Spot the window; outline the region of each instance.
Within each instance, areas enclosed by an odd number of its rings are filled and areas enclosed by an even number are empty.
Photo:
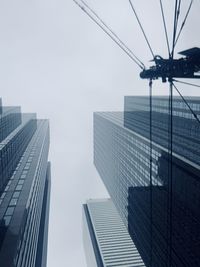
[[[31,166],[27,164],[29,164],[28,162],[24,168],[26,170],[28,170],[30,167]]]
[[[12,198],[9,204],[9,206],[16,206],[17,203],[17,199],[13,198]]]
[[[14,211],[14,207],[8,207],[6,212],[5,215],[8,216],[12,215]]]
[[[15,190],[20,191],[22,189],[22,185],[17,185],[15,189]]]
[[[8,226],[10,222],[11,218],[11,216],[4,216],[4,220],[5,226]]]
[[[20,194],[20,192],[14,192],[13,197],[14,198],[18,198]]]
[[[6,193],[2,193],[1,198],[2,199],[5,197]]]
[[[18,183],[18,185],[22,185],[24,182],[24,180],[20,179]]]

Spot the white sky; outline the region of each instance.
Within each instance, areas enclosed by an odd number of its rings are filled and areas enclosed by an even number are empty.
[[[50,159],[52,163],[52,186],[48,261],[48,267],[63,266],[76,267],[80,266],[85,267],[85,261],[82,245],[81,218],[81,204],[88,198],[101,198],[108,195],[93,165],[93,127],[92,123],[93,111],[118,110],[123,110],[123,95],[148,94],[147,81],[140,80],[139,75],[140,69],[100,30],[90,20],[71,0],[0,0],[0,90],[4,105],[20,105],[23,111],[37,112],[39,118],[50,118],[51,142]],[[118,34],[141,59],[145,64],[150,65],[151,55],[137,24],[134,16],[127,1],[117,0],[87,0],[98,13]],[[167,56],[167,51],[159,6],[159,1],[137,0],[133,1],[156,54]],[[200,0],[195,0],[193,7],[183,34],[177,47],[176,52],[195,46],[199,46],[199,20]],[[168,25],[171,33],[173,4],[174,1],[163,0]],[[167,85],[156,80],[154,88],[155,94],[166,94],[168,89]],[[184,95],[199,95],[198,89],[178,85]],[[189,1],[185,0],[182,11],[184,15]]]

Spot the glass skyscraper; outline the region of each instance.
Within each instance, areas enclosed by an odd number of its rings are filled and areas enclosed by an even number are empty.
[[[171,122],[169,101],[167,97],[154,97],[152,103],[152,119],[150,124],[150,105],[149,97],[125,97],[125,105],[124,112],[99,112],[94,114],[94,163],[118,211],[147,267],[187,267],[200,266],[200,165],[200,125],[180,98],[174,96],[173,107],[173,118]],[[200,98],[186,98],[189,104],[196,114],[200,117]],[[150,125],[152,134],[152,143],[150,139]]]
[[[21,114],[20,107],[7,107],[1,106],[0,119],[0,266],[5,267],[46,267],[48,227],[50,192],[50,164],[48,161],[49,139],[49,125],[48,120],[37,120],[35,114]]]
[[[127,230],[114,205],[110,199],[98,199],[96,200],[88,200],[86,204],[83,205],[83,235],[84,245],[87,263],[87,267],[145,267],[144,263]]]

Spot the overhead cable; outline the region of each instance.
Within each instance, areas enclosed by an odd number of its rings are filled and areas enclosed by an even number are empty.
[[[170,53],[169,40],[167,30],[166,22],[163,8],[162,0],[160,0],[160,5],[161,11],[163,22],[165,33],[166,41],[167,43],[168,53],[170,57]]]
[[[174,79],[173,80],[173,81],[184,84],[189,85],[195,87],[199,87],[200,89],[200,85],[195,84],[182,81]]]
[[[153,147],[152,132],[153,128],[152,126],[153,122],[152,117],[153,112],[152,103],[153,92],[152,87],[153,83],[151,79],[150,78],[149,85],[149,98],[150,114],[149,121],[150,125],[149,130],[150,131],[149,135],[150,141],[149,150],[150,156],[150,167],[149,174],[150,182],[149,180],[150,190],[150,220],[151,224],[150,239],[151,248],[150,255],[150,267],[152,264],[152,228],[153,214],[152,212],[153,196],[152,192],[153,193],[152,189],[153,185],[152,179],[153,167]]]
[[[181,0],[179,0],[177,10],[177,20],[176,18],[177,22],[177,28],[178,26],[178,22],[180,14],[181,4]]]
[[[170,228],[169,233],[168,252],[168,266],[171,266],[172,242],[172,210],[173,206],[172,204],[173,186],[173,182],[172,184],[173,178],[173,84],[171,80],[169,83],[169,107],[168,105],[169,111],[168,130],[168,136],[169,140],[168,145],[169,161],[168,168],[168,187],[169,193],[168,197],[169,221]]]
[[[191,0],[191,2],[190,3],[187,11],[184,19],[181,26],[176,38],[175,42],[175,46],[177,42],[184,27],[187,19],[193,3],[193,0]]]
[[[80,0],[91,12],[92,14],[96,16],[96,17],[108,30],[119,42],[120,43],[124,46],[133,57],[143,66],[143,70],[145,67],[143,63],[133,52],[119,37],[99,16],[85,1],[81,0]]]
[[[187,106],[193,115],[195,119],[196,119],[199,124],[200,122],[200,120],[198,116],[197,115],[190,106],[187,101],[180,92],[173,82],[172,81],[173,86],[181,97],[184,102]]]
[[[143,27],[140,21],[136,11],[131,1],[132,0],[129,0],[129,2],[134,13],[138,23],[143,34],[148,46],[153,57],[154,58],[155,56],[151,46],[149,42]]]
[[[175,45],[176,35],[178,22],[178,18],[179,16],[177,15],[178,9],[178,0],[176,0],[175,3],[174,18],[173,34],[172,43],[171,59],[173,59],[174,55],[174,51]]]
[[[98,20],[94,18],[93,15],[88,12],[85,7],[87,6],[84,6],[77,1],[75,0],[72,1],[84,12],[84,13],[88,15],[92,21],[96,24],[112,39],[127,55],[131,60],[135,62],[138,66],[139,67],[143,70],[145,68],[143,63],[141,64],[139,60],[139,63],[137,59],[136,59],[134,54],[128,50],[127,51],[127,47],[122,44],[123,42],[118,40],[115,35],[114,37],[113,34],[107,27],[105,28],[104,29],[105,25],[100,21],[96,21]]]

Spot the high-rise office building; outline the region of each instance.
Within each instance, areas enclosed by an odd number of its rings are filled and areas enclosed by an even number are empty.
[[[94,113],[94,163],[118,211],[147,267],[187,267],[200,266],[200,165],[200,144],[199,140],[200,134],[200,125],[180,98],[176,97],[173,102],[173,118],[171,122],[169,100],[165,97],[154,97],[152,104],[152,119],[150,124],[150,110],[148,97],[125,97],[125,109],[124,113],[116,112]],[[186,98],[189,104],[196,114],[200,117],[200,98]],[[152,138],[150,141],[150,126],[151,125]]]
[[[2,106],[0,116],[0,267],[46,267],[47,248],[50,187],[50,164],[48,161],[49,139],[49,124],[47,120],[37,120],[35,114],[21,114],[20,107],[6,107]]]
[[[110,199],[99,199],[95,200],[91,200],[87,201],[87,203],[83,205],[83,235],[84,245],[87,263],[87,267],[145,267],[144,263],[127,230],[114,205]]]

